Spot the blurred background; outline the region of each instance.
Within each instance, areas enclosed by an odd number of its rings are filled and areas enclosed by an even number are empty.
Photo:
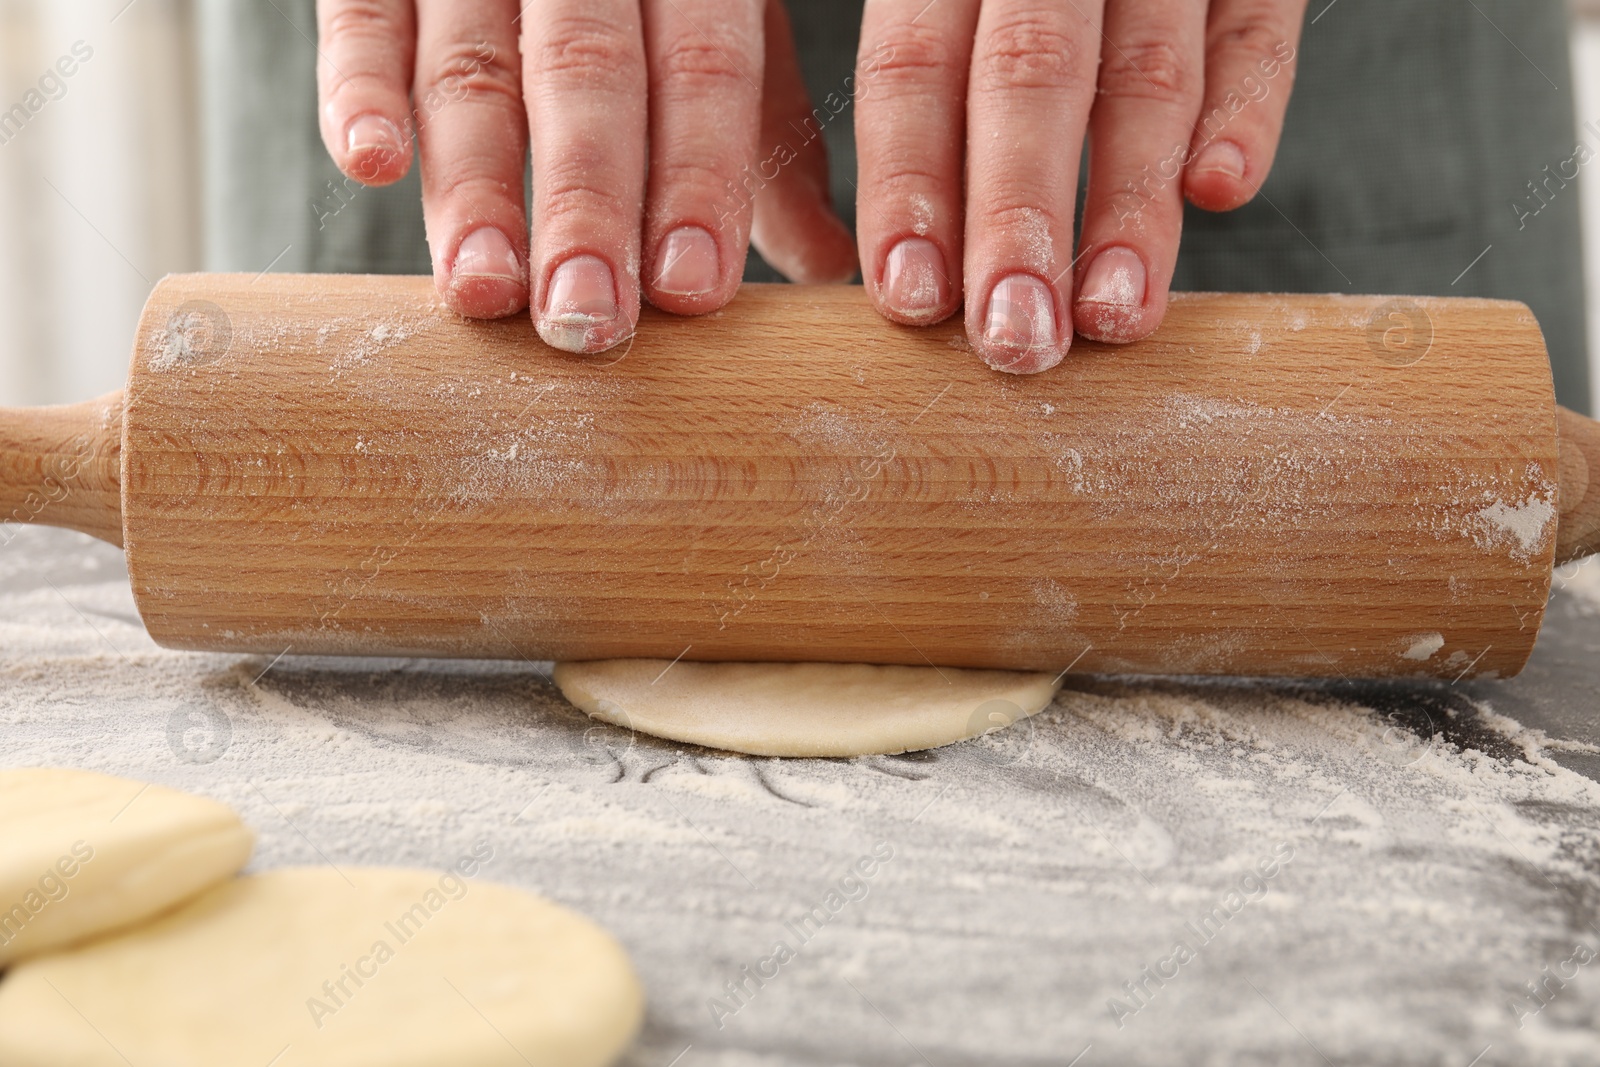
[[[206,226],[206,203],[244,211],[215,174],[208,184],[200,148],[208,120],[201,42],[216,32],[222,0],[0,0],[0,235],[0,405],[74,402],[121,386],[138,312],[151,286],[166,272],[236,268]],[[1572,84],[1577,122],[1572,137],[1600,149],[1600,0],[1573,0]],[[1600,159],[1582,168],[1580,199],[1584,231],[1590,380],[1600,394]],[[281,259],[262,252],[259,269],[329,269],[326,258],[304,259],[312,242],[297,239],[300,227],[315,226],[316,215],[309,205],[283,236]],[[316,136],[316,131],[302,129],[289,104],[269,98],[254,103],[262,139]],[[289,4],[281,28],[285,36],[313,33],[304,4]],[[305,199],[302,188],[285,181],[285,195]],[[1507,217],[1513,200],[1526,190],[1506,190]],[[286,121],[273,123],[276,108]]]
[[[1583,220],[1590,376],[1592,395],[1590,412],[1600,412],[1600,169],[1592,166],[1583,172],[1581,191],[1581,216]],[[1573,49],[1574,92],[1579,126],[1592,122],[1600,128],[1600,0],[1575,0],[1573,7],[1574,18]]]
[[[148,291],[164,274],[203,267],[192,4],[175,0],[117,0],[0,0],[0,169],[0,405],[39,404],[80,400],[120,387],[125,376],[135,323]],[[21,125],[5,113],[32,91],[40,92],[46,102]],[[70,56],[76,72],[61,79],[57,63]]]

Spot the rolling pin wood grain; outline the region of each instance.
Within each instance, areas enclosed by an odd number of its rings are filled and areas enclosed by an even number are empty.
[[[632,345],[594,358],[544,347],[527,319],[470,323],[437,306],[427,278],[188,275],[163,280],[141,318],[126,394],[68,408],[0,412],[0,518],[68,526],[124,546],[138,609],[155,640],[172,647],[253,652],[579,659],[622,656],[843,661],[1097,671],[1373,676],[1516,673],[1529,655],[1549,591],[1552,563],[1600,548],[1600,440],[1595,422],[1555,408],[1545,349],[1534,317],[1521,304],[1465,299],[1179,294],[1156,336],[1123,348],[1079,342],[1058,369],[1019,378],[990,372],[966,348],[959,321],[921,330],[884,323],[857,288],[749,286],[722,312],[696,320],[646,312]]]

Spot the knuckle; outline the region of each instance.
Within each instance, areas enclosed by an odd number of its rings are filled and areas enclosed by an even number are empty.
[[[338,101],[354,96],[356,106],[377,96],[404,94],[407,88],[399,61],[398,37],[403,29],[387,6],[365,0],[346,0],[325,13],[319,31],[324,40],[318,64],[319,79],[325,100]]]
[[[460,43],[451,46],[430,60],[429,69],[418,88],[420,92],[436,91],[450,100],[459,101],[521,104],[521,84],[520,71],[516,65],[486,46],[479,44]]]
[[[459,160],[458,165],[429,179],[429,195],[444,200],[457,200],[471,207],[506,199],[506,183],[494,175],[494,166],[492,160]]]
[[[576,216],[592,219],[598,217],[623,217],[626,208],[624,192],[621,185],[603,180],[611,170],[609,158],[604,152],[572,145],[544,168],[537,179],[537,196],[541,215],[548,219]]]
[[[976,213],[978,222],[982,228],[992,232],[1022,235],[1031,243],[1041,239],[1051,239],[1058,231],[1058,220],[1052,212],[1039,206],[1037,201],[1019,194],[1007,195],[1002,193],[991,197]]]
[[[643,69],[644,59],[641,41],[625,27],[604,19],[581,16],[561,16],[544,21],[532,36],[527,59],[537,74],[552,81],[604,86],[632,80],[634,73]]]
[[[424,180],[429,198],[436,196],[442,199],[461,198],[472,204],[507,200],[506,162],[491,149],[461,152],[452,156],[445,165],[425,171]]]
[[[961,61],[957,49],[946,35],[931,27],[921,26],[907,22],[886,28],[880,42],[869,52],[864,46],[856,63],[863,79],[869,78],[890,87],[900,84],[920,86],[942,82],[959,69]]]
[[[1092,87],[1097,54],[1092,54],[1078,38],[1066,30],[1063,23],[1040,12],[1021,12],[1005,17],[990,29],[978,46],[973,67],[975,87],[983,90],[1036,89],[1059,90],[1084,89]]]
[[[549,189],[541,199],[539,215],[547,229],[553,229],[571,219],[572,228],[578,232],[590,232],[596,229],[596,220],[618,218],[622,216],[622,205],[614,192],[592,183],[586,184],[567,183],[560,187]]]
[[[746,73],[731,59],[739,47],[733,40],[719,41],[714,37],[698,33],[679,34],[661,47],[654,59],[652,73],[663,89],[700,95],[722,93],[748,85]]]
[[[892,164],[871,178],[876,191],[892,202],[910,202],[915,198],[933,203],[929,196],[950,187],[950,178],[904,163]]]
[[[326,82],[326,97],[329,102],[340,102],[352,97],[352,107],[376,98],[380,99],[386,94],[400,94],[403,90],[388,73],[347,64],[343,76],[332,78]],[[399,102],[403,109],[404,101],[402,96]]]
[[[1145,39],[1120,44],[1103,55],[1099,75],[1099,89],[1110,95],[1148,98],[1166,102],[1188,102],[1199,95],[1201,79],[1193,63],[1168,40]]]
[[[1246,10],[1237,18],[1215,26],[1209,36],[1208,50],[1214,53],[1240,53],[1250,57],[1271,55],[1287,38],[1283,27],[1278,19],[1264,11],[1252,14]]]
[[[737,177],[737,169],[730,162],[719,160],[714,154],[701,157],[709,162],[701,162],[696,159],[676,156],[652,164],[652,169],[664,189],[672,191],[673,196],[711,199],[722,195]]]
[[[370,40],[376,43],[389,38],[400,29],[393,16],[392,6],[375,0],[344,0],[330,6],[323,19],[323,29],[331,45],[359,40]]]

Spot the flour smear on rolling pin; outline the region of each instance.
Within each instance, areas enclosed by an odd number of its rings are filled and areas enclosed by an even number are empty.
[[[1179,393],[1168,397],[1142,426],[1106,437],[1054,405],[1013,397],[1020,421],[1036,449],[1051,460],[1069,485],[1109,517],[1130,508],[1149,507],[1165,515],[1196,514],[1218,534],[1247,523],[1288,530],[1318,525],[1323,516],[1360,509],[1362,502],[1340,497],[1338,488],[1357,474],[1368,480],[1399,484],[1414,480],[1419,456],[1446,468],[1445,481],[1420,486],[1406,513],[1390,518],[1396,526],[1413,525],[1439,539],[1466,537],[1487,551],[1502,551],[1523,563],[1540,551],[1554,532],[1558,486],[1534,464],[1493,479],[1449,469],[1449,448],[1393,419],[1268,407],[1245,400],[1228,401]],[[900,438],[892,419],[868,425],[839,412],[814,404],[787,428],[796,438],[844,454],[869,455]],[[992,485],[968,498],[970,508],[1024,499],[1004,486]],[[1069,433],[1050,430],[1052,422],[1071,426]],[[841,512],[838,523],[848,527],[849,513]]]
[[[594,418],[585,405],[607,391],[602,382],[565,380],[541,382],[533,369],[490,380],[467,379],[452,375],[446,366],[431,391],[435,400],[468,408],[489,389],[519,389],[529,393],[528,408],[539,408],[521,422],[512,425],[501,412],[485,411],[489,424],[473,426],[454,455],[439,457],[412,456],[432,469],[437,489],[421,498],[412,509],[422,523],[438,512],[492,502],[508,495],[545,491],[586,470],[585,464],[553,459],[590,448]],[[418,304],[408,313],[382,319],[329,317],[310,325],[304,317],[254,322],[240,327],[218,306],[206,301],[188,301],[170,317],[149,364],[152,371],[174,372],[231,358],[245,373],[253,357],[264,357],[289,345],[326,356],[329,375],[352,390],[352,399],[370,402],[379,412],[395,408],[394,379],[386,375],[381,360],[446,314],[438,305]],[[378,419],[357,433],[352,449],[362,456],[411,453],[405,421]]]
[[[1146,425],[1105,438],[1074,425],[1072,433],[1042,433],[1036,438],[1077,491],[1096,501],[1106,513],[1145,502],[1174,517],[1186,513],[1203,516],[1209,527],[1222,532],[1246,523],[1287,530],[1317,525],[1322,516],[1359,510],[1365,503],[1340,496],[1339,487],[1359,474],[1363,479],[1402,484],[1415,479],[1419,456],[1447,467],[1451,454],[1441,445],[1391,419],[1323,413],[1177,394],[1155,409]],[[1449,470],[1443,482],[1420,486],[1409,512],[1391,518],[1395,526],[1413,525],[1440,539],[1464,535],[1485,549],[1502,549],[1521,562],[1531,558],[1553,535],[1558,487],[1531,462],[1523,471],[1492,479]]]
[[[1206,512],[1208,525],[1222,531],[1246,522],[1293,529],[1318,514],[1343,507],[1336,489],[1355,472],[1378,472],[1382,481],[1405,480],[1418,455],[1448,462],[1446,447],[1390,418],[1339,415],[1336,396],[1321,413],[1176,393],[1136,429],[1121,429],[1108,439],[1078,422],[1067,432],[1051,431],[1050,423],[1068,424],[1072,413],[1012,398],[1025,429],[1077,492],[1097,500],[1107,512],[1135,505]],[[540,382],[532,366],[519,384],[534,389],[529,405],[538,409],[524,424],[475,427],[458,456],[438,458],[438,474],[455,504],[489,503],[507,495],[549,488],[588,469],[569,457],[594,445],[591,400],[614,399],[600,379]],[[383,372],[381,357],[436,321],[442,310],[420,301],[410,312],[378,321],[335,318],[312,327],[289,316],[238,332],[216,304],[191,300],[175,312],[149,366],[154,370],[179,370],[189,363],[235,357],[245,369],[251,355],[265,355],[291,340],[327,354],[329,372],[382,407],[392,383]],[[1553,533],[1557,487],[1531,465],[1516,485],[1460,474],[1415,499],[1415,524],[1438,538],[1462,536],[1525,562]],[[793,436],[837,454],[871,454],[905,428],[889,418],[872,426],[814,404],[786,427]],[[434,396],[467,406],[486,389],[515,385],[516,371],[507,380],[477,381],[453,378],[445,366]],[[977,487],[967,503],[974,508],[1009,498],[1003,486]],[[1284,308],[1283,330],[1295,334],[1309,325],[1305,308]],[[1254,355],[1262,349],[1262,330],[1257,327],[1232,340]],[[356,445],[363,455],[381,448],[385,427],[377,426]],[[1132,501],[1126,492],[1135,486],[1145,493],[1154,485],[1156,499]],[[1367,319],[1350,312],[1347,327],[1366,329]],[[847,528],[851,517],[843,513],[836,523]],[[1004,381],[1001,393],[1020,392]]]
[[[1338,505],[1318,492],[1337,484],[1339,471],[1375,470],[1390,478],[1409,469],[1397,446],[1428,449],[1395,420],[1337,414],[1333,400],[1321,413],[1180,394],[1171,395],[1150,421],[1111,440],[1096,439],[1092,427],[1074,425],[1071,433],[1040,432],[1035,439],[1080,492],[1114,504],[1128,485],[1148,486],[1155,459],[1162,460],[1156,505],[1216,509],[1229,516],[1222,528],[1245,521],[1291,526],[1310,509]],[[312,327],[289,316],[233,333],[233,325],[221,308],[206,301],[189,301],[173,313],[150,366],[163,371],[233,356],[246,368],[250,355],[265,355],[292,340],[328,354],[330,373],[365,372],[367,381],[353,376],[349,385],[380,402],[389,384],[378,359],[436,321],[442,309],[420,301],[409,313],[377,321],[334,318]],[[1443,498],[1418,499],[1419,523],[1437,536],[1466,535],[1485,547],[1503,546],[1520,560],[1539,549],[1556,515],[1556,486],[1531,468],[1524,492],[1510,499],[1497,495],[1505,486],[1458,477]],[[592,423],[583,406],[594,383],[552,408],[569,416],[553,426],[546,417],[522,427],[490,427],[471,438],[479,450],[462,461],[469,467],[457,484],[463,500],[490,500],[504,491],[547,487],[575,471],[540,467],[541,446],[570,455],[573,446],[587,446]],[[796,438],[824,445],[834,452],[869,451],[876,440],[899,429],[892,421],[870,428],[814,406],[792,430]],[[466,405],[485,388],[504,387],[507,383],[454,380],[445,366],[434,394]],[[1284,330],[1294,334],[1309,325],[1305,308],[1284,308]],[[1052,407],[1047,411],[1019,412],[1030,427],[1070,416]],[[1253,355],[1263,348],[1262,331],[1259,327],[1234,340]],[[1351,312],[1347,327],[1366,329],[1367,319]],[[1221,462],[1226,477],[1201,476],[1201,467],[1213,470]],[[1250,447],[1218,449],[1216,441],[1243,442]],[[537,369],[529,369],[523,384],[537,381]],[[974,495],[973,505],[990,502]]]

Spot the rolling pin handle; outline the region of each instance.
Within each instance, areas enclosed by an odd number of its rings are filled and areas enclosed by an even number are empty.
[[[1580,559],[1600,551],[1600,423],[1558,405],[1557,409],[1559,492],[1560,511],[1555,563],[1562,564]]]
[[[27,409],[0,408],[0,523],[35,523],[74,529],[121,547],[123,540],[120,497],[120,461],[124,395],[119,391],[80,404]],[[0,527],[0,546],[12,536]]]

